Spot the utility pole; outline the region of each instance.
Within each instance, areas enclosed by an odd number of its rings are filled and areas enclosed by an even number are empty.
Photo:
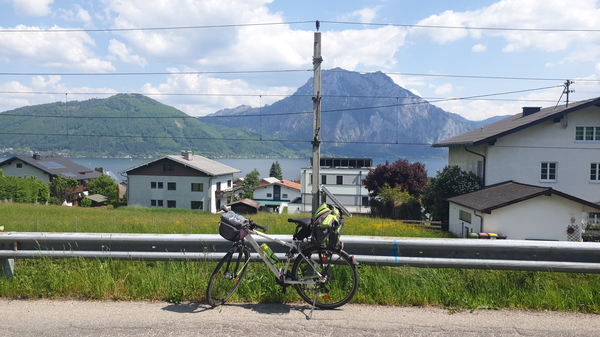
[[[321,140],[320,136],[321,122],[321,65],[322,61],[321,52],[321,33],[318,31],[319,27],[319,20],[316,22],[317,32],[314,33],[314,43],[313,66],[314,76],[313,107],[314,118],[313,123],[313,137],[312,144],[313,148],[312,161],[312,212],[316,211],[320,204],[319,185],[320,187],[320,148]]]
[[[568,108],[569,100],[569,94],[575,91],[570,89],[570,85],[574,83],[574,82],[570,80],[566,80],[565,84],[564,85],[564,92],[566,95],[566,104],[565,108]]]

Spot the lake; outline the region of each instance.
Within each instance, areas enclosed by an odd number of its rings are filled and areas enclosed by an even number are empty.
[[[301,168],[310,166],[310,159],[306,158],[302,159],[292,158],[275,158],[271,159],[214,159],[219,162],[242,171],[234,176],[238,177],[242,177],[249,173],[256,168],[259,172],[261,178],[267,177],[271,166],[275,161],[279,162],[282,169],[283,178],[287,180],[298,180],[300,176],[300,172]],[[113,173],[123,180],[126,178],[117,174],[122,171],[153,160],[145,158],[68,158],[76,163],[93,169],[97,167],[103,167],[103,169]],[[441,170],[447,165],[447,158],[409,159],[410,163],[419,161],[424,164],[429,177],[436,176],[436,171]],[[386,159],[381,159],[373,158],[373,165],[385,164]],[[0,162],[8,158],[6,157],[0,157]],[[387,159],[391,163],[396,160]]]

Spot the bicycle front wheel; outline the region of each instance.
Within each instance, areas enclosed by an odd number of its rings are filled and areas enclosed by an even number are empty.
[[[343,305],[350,301],[356,292],[358,287],[358,274],[351,258],[344,251],[338,250],[333,250],[325,248],[314,247],[304,252],[304,256],[298,256],[293,266],[292,273],[292,280],[304,282],[299,284],[293,284],[296,290],[303,300],[310,304],[323,309],[333,309]]]
[[[206,295],[209,304],[213,307],[224,304],[235,292],[238,288],[245,275],[250,255],[246,247],[241,244],[230,249],[219,263],[212,274],[207,288]]]

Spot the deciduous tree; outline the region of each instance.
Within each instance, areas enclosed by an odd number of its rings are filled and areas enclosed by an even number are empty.
[[[424,165],[419,162],[411,163],[405,159],[400,159],[391,165],[387,160],[385,164],[381,164],[369,172],[363,182],[372,197],[379,195],[381,189],[387,184],[392,188],[398,187],[406,191],[413,197],[418,198],[425,190],[427,183],[427,174]]]
[[[463,171],[457,166],[446,166],[442,171],[437,173],[436,177],[431,178],[428,186],[424,194],[422,202],[426,212],[429,213],[433,220],[447,222],[449,218],[449,204],[445,199],[455,196],[475,191],[481,189],[481,181],[474,173]]]
[[[242,184],[244,191],[242,195],[243,198],[248,198],[252,199],[253,197],[253,190],[250,189],[257,186],[258,186],[260,182],[260,175],[259,171],[255,168],[255,169],[246,175]]]

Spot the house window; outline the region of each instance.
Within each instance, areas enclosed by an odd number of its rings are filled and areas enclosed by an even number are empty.
[[[176,201],[174,200],[167,200],[167,207],[170,208],[176,208]]]
[[[594,126],[580,126],[576,127],[576,137],[575,137],[577,141],[600,141],[600,127]]]
[[[287,199],[288,198],[288,194],[282,194],[282,197]]]
[[[162,207],[163,205],[163,200],[157,200],[157,206]]]
[[[600,182],[600,163],[591,163],[590,174],[590,180],[596,182]]]
[[[228,180],[227,183],[227,187],[230,188],[232,187],[232,180]]]
[[[313,181],[313,177],[311,173],[310,178],[310,182],[308,183],[312,185]]]
[[[216,185],[216,191],[221,191],[221,182],[217,182]]]
[[[163,189],[163,182],[158,182],[157,185],[158,190],[159,189]]]
[[[170,190],[176,190],[176,183],[174,182],[168,182],[167,185],[167,189]]]
[[[203,183],[192,183],[191,186],[191,191],[196,192],[203,192]]]
[[[465,222],[470,223],[471,223],[471,213],[461,210],[459,210],[459,219]]]
[[[343,176],[336,176],[336,184],[338,185],[342,185],[343,183]]]
[[[194,209],[203,210],[203,202],[201,201],[191,201],[191,209]]]
[[[326,175],[322,175],[321,178],[321,183],[325,185],[326,183],[327,185],[327,177]]]
[[[368,206],[369,202],[369,198],[365,196],[363,196],[362,199],[362,206]]]
[[[151,182],[151,187],[152,189],[156,189],[157,187],[157,183],[155,182]]]
[[[549,162],[542,162],[541,165],[541,173],[540,180],[543,181],[556,181],[557,169],[557,163]]]
[[[22,168],[22,163],[17,163],[16,166],[16,168]]]
[[[272,197],[272,193],[267,193],[266,196],[267,198],[271,198]]]
[[[163,164],[163,172],[174,172],[174,164]]]
[[[156,206],[156,200],[151,200],[151,206]]]

